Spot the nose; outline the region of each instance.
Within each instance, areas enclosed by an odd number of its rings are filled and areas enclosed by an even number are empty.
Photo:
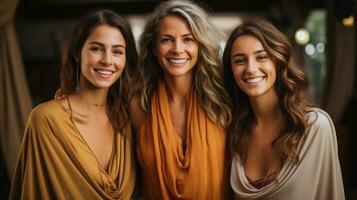
[[[182,52],[183,50],[183,45],[181,41],[179,40],[175,40],[174,44],[173,42],[173,48],[172,46],[171,52],[174,53],[178,54]]]
[[[249,73],[253,73],[258,70],[259,66],[258,68],[258,64],[255,59],[249,59],[248,64],[247,62],[246,72]]]
[[[105,66],[110,66],[112,63],[112,56],[110,52],[105,51],[102,55],[102,57],[100,61],[102,62],[100,63],[107,65]]]

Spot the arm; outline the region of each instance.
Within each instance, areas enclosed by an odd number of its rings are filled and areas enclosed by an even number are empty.
[[[341,171],[338,154],[338,150],[336,132],[333,123],[331,119],[327,113],[319,109],[316,109],[317,115],[316,121],[314,121],[311,128],[315,130],[317,136],[314,140],[314,144],[318,144],[314,150],[316,154],[315,155],[315,161],[322,160],[319,162],[317,162],[316,169],[317,176],[317,180],[319,180],[319,185],[317,194],[319,194],[325,199],[330,199],[339,200],[345,199],[344,195],[344,191]],[[327,195],[324,197],[322,196]]]

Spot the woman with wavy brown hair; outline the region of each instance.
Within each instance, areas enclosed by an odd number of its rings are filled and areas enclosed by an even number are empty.
[[[226,165],[228,157],[227,153],[225,128],[230,119],[229,98],[224,89],[223,70],[219,57],[219,45],[217,39],[217,32],[208,20],[205,11],[193,2],[187,1],[174,0],[161,3],[155,10],[147,22],[139,43],[140,52],[139,56],[138,77],[135,83],[131,84],[133,97],[131,101],[132,121],[134,126],[137,130],[137,153],[142,173],[144,199],[230,199],[229,174]]]
[[[137,64],[137,55],[134,38],[129,25],[124,18],[109,10],[99,10],[85,15],[76,24],[63,52],[63,58],[61,72],[61,88],[64,98],[49,101],[36,106],[32,111],[28,120],[10,194],[10,199],[74,199],[78,200],[99,199],[115,199],[128,200],[132,198],[136,176],[127,98],[126,92],[127,84]]]
[[[271,24],[265,21],[256,20],[242,24],[231,33],[224,51],[223,59],[225,70],[225,85],[230,94],[233,103],[232,112],[232,122],[229,127],[230,141],[230,148],[232,157],[231,174],[231,185],[237,199],[264,199],[268,200],[283,199],[297,200],[302,199],[320,200],[329,199],[339,200],[344,198],[344,192],[338,156],[335,130],[332,122],[328,114],[321,110],[310,106],[306,98],[308,80],[304,73],[292,63],[291,55],[292,49],[288,39]]]

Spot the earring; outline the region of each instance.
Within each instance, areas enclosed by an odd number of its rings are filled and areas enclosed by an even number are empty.
[[[75,91],[77,95],[79,92],[79,72],[78,74],[79,68],[79,63],[77,63],[76,66],[76,88]]]

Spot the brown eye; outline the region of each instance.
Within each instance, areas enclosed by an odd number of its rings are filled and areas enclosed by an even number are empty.
[[[266,53],[258,55],[256,59],[258,60],[256,61],[264,61],[270,58],[271,57],[267,54]]]
[[[234,64],[238,65],[242,65],[246,63],[246,59],[244,58],[234,58],[233,61]]]
[[[172,42],[172,39],[170,38],[161,38],[160,41],[162,43],[167,43]]]
[[[194,38],[190,37],[186,37],[182,40],[186,43],[194,42]]]
[[[98,52],[102,51],[102,48],[101,48],[97,46],[93,46],[89,49],[93,52]]]
[[[118,49],[113,49],[112,54],[113,52],[113,55],[118,57],[119,56],[125,54],[125,50],[121,48],[116,48]]]

